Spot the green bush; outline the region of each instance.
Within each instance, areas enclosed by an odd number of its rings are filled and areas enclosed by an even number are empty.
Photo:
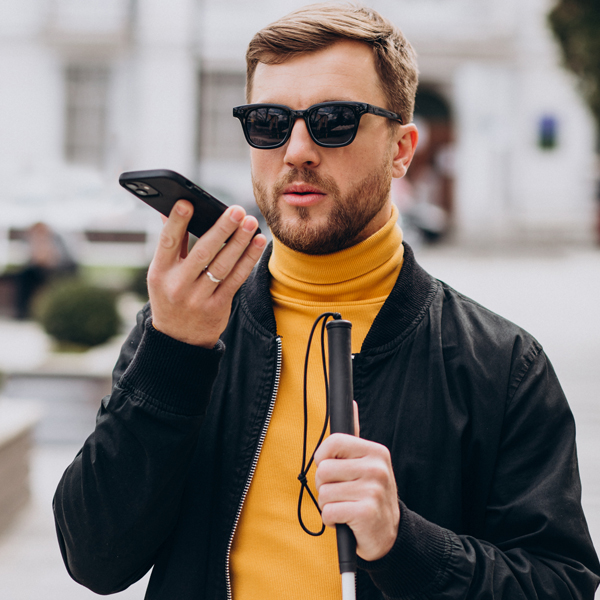
[[[88,284],[78,279],[58,281],[43,291],[37,301],[35,312],[37,318],[48,334],[64,347],[71,346],[87,348],[104,343],[118,332],[120,325],[120,319],[117,308],[115,292]]]
[[[144,267],[135,270],[133,274],[130,282],[129,289],[138,296],[141,300],[148,301],[147,277],[148,267]]]

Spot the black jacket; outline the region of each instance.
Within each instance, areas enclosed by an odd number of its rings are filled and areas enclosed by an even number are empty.
[[[402,506],[397,543],[386,557],[374,562],[359,561],[358,598],[447,599],[593,598],[600,570],[581,508],[573,418],[551,365],[537,342],[527,333],[424,273],[406,246],[405,261],[398,280],[353,361],[355,397],[361,410],[361,436],[389,447]],[[148,306],[141,312],[116,364],[113,393],[103,399],[95,430],[59,483],[54,503],[59,541],[68,570],[77,581],[99,593],[114,593],[127,587],[154,566],[146,597],[153,600],[224,599],[229,591],[229,552],[239,513],[255,467],[277,393],[281,348],[269,296],[268,251],[234,301],[230,322],[217,347],[211,351],[177,342],[151,328]]]

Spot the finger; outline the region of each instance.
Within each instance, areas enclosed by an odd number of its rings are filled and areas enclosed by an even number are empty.
[[[329,503],[321,507],[322,512],[321,515],[323,523],[328,527],[334,527],[338,524],[347,524],[355,520],[356,506],[355,507],[356,502],[351,501],[349,502],[343,502]]]
[[[174,206],[160,234],[159,241],[154,257],[153,261],[156,267],[160,270],[168,268],[180,258],[182,251],[182,242],[186,236],[188,223],[193,213],[193,208],[190,202],[183,200],[179,200]]]
[[[326,438],[320,446],[315,454],[315,461],[317,465],[323,460],[331,458],[360,458],[366,456],[371,450],[371,446],[380,446],[372,442],[347,434],[335,433]]]
[[[220,250],[214,259],[210,263],[210,271],[212,275],[220,280],[226,279],[242,256],[246,251],[258,226],[258,222],[254,216],[246,216],[237,230]]]
[[[245,214],[245,210],[239,206],[230,206],[219,218],[215,224],[203,235],[198,240],[190,252],[186,260],[182,265],[183,276],[196,279],[218,253],[224,244],[240,226],[244,220]],[[221,278],[215,274],[215,277]]]
[[[341,482],[322,484],[318,490],[318,503],[321,510],[328,504],[342,502],[355,502],[360,501],[368,497],[368,490],[357,481],[349,481],[347,482]]]
[[[326,504],[322,511],[322,519],[324,524],[329,527],[345,522],[353,531],[357,540],[356,552],[359,557],[368,561],[372,561],[382,558],[392,549],[397,538],[400,513],[397,505],[391,510],[385,510],[382,516],[380,507],[374,501],[352,501],[348,502],[335,502]]]
[[[181,244],[180,257],[184,258],[188,255],[189,237],[189,232],[186,231],[186,233],[183,239]],[[163,225],[167,223],[168,217],[161,213],[160,215]]]
[[[360,427],[359,414],[359,410],[357,402],[353,399],[353,404],[354,426],[354,434],[356,437],[360,437]]]
[[[266,245],[267,241],[264,235],[258,234],[251,242],[249,246],[234,268],[217,290],[216,294],[226,296],[232,297],[246,280],[259,260]]]
[[[362,477],[370,475],[365,469],[365,465],[361,463],[361,459],[348,459],[344,460],[332,459],[328,459],[320,463],[315,473],[315,487],[321,492],[321,486],[340,483],[357,481]]]
[[[329,527],[344,523],[349,525],[353,530],[357,538],[357,543],[359,544],[366,525],[372,528],[374,523],[378,525],[377,520],[381,518],[380,510],[376,503],[370,500],[356,500],[352,501],[329,502],[323,506],[321,515],[324,524]]]

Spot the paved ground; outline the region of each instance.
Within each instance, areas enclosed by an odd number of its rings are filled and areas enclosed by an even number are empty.
[[[516,322],[534,334],[545,347],[565,388],[577,421],[580,467],[583,484],[583,500],[593,540],[600,547],[600,249],[513,251],[506,256],[494,251],[485,254],[442,248],[422,251],[418,259],[431,273],[490,308]],[[34,451],[32,465],[33,501],[13,528],[0,541],[0,600],[81,600],[98,597],[70,580],[62,564],[55,539],[50,506],[55,485],[79,447],[74,440],[69,443],[40,443]],[[0,369],[43,360],[45,340],[33,326],[23,327],[0,321]],[[145,585],[144,580],[116,597],[132,600],[143,599]],[[114,348],[99,353],[97,368],[101,371],[116,356]]]
[[[63,564],[56,538],[51,507],[51,502],[57,483],[63,472],[75,455],[79,447],[75,445],[46,444],[36,448],[33,455],[32,467],[33,499],[30,505],[22,514],[19,520],[14,526],[0,541],[0,599],[5,600],[87,600],[100,597],[71,580]],[[125,600],[143,600],[147,580],[142,580],[124,592],[113,596]]]

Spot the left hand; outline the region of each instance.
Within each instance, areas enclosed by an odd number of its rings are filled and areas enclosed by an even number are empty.
[[[357,554],[364,560],[373,561],[383,557],[390,551],[396,541],[400,517],[400,510],[395,479],[393,472],[389,450],[384,445],[345,434],[331,434],[321,445],[314,456],[317,467],[315,481],[324,524],[332,528],[339,523],[347,523],[353,531],[357,541]]]

